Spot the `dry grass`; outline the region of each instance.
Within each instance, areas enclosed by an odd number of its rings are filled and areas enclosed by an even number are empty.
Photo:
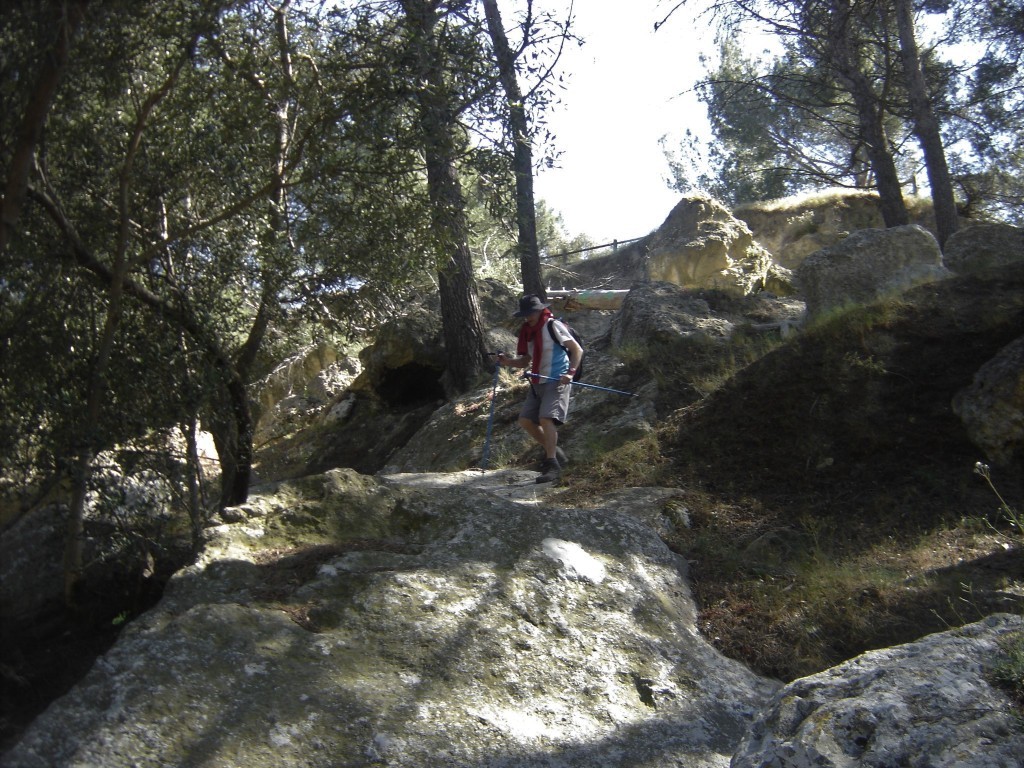
[[[847,521],[824,524],[817,518],[804,516],[796,525],[783,523],[781,513],[768,511],[755,504],[733,505],[705,496],[700,526],[679,531],[670,545],[692,558],[695,593],[701,608],[701,629],[725,654],[745,660],[761,672],[787,681],[816,672],[870,649],[890,646],[979,619],[995,611],[1021,609],[1024,582],[1019,563],[1024,555],[999,534],[985,529],[975,519],[916,535],[905,532],[860,540]]]
[[[579,455],[592,457],[572,463],[572,472],[565,476],[566,487],[558,493],[559,503],[569,506],[586,506],[600,495],[627,487],[661,486],[665,484],[668,462],[662,454],[657,436],[653,433],[617,446],[611,450],[605,450],[593,445],[580,447]]]
[[[971,514],[922,529],[919,511],[899,508],[917,501],[912,494],[895,503],[883,521],[872,519],[871,511],[820,516],[821,497],[794,497],[767,504],[761,499],[696,490],[695,483],[662,455],[657,437],[652,436],[573,470],[570,487],[560,493],[560,503],[585,505],[589,499],[622,487],[649,485],[676,486],[685,489],[665,513],[678,521],[682,509],[690,525],[676,528],[665,542],[690,562],[690,575],[699,610],[700,630],[718,649],[764,675],[788,681],[826,669],[863,652],[916,640],[924,635],[967,624],[995,612],[1024,611],[1024,553],[1016,530],[1004,522],[992,524],[982,496]],[[1024,681],[1023,664],[1003,672],[1012,681]]]
[[[1014,698],[1023,711],[1024,709],[1024,632],[1017,632],[1009,636],[1003,643],[1003,650],[1006,655],[1005,660],[997,664],[992,674],[993,681],[1007,690]]]
[[[741,216],[745,212],[750,211],[775,214],[796,214],[808,210],[825,208],[829,206],[846,205],[858,200],[877,201],[878,197],[877,192],[866,190],[854,190],[843,188],[833,188],[795,195],[779,199],[746,203],[736,207],[734,213]],[[931,209],[932,203],[929,197],[909,195],[903,199],[911,215],[919,215],[923,212]]]

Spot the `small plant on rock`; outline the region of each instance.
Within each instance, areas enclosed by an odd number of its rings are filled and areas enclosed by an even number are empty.
[[[1000,643],[1002,650],[1006,653],[1006,658],[998,663],[992,671],[991,678],[993,683],[1007,691],[1022,709],[1024,715],[1024,630],[1008,634]]]
[[[1000,503],[1000,510],[1003,520],[1009,525],[1013,532],[1013,537],[1020,543],[1024,543],[1024,517],[1008,504],[996,487],[991,477],[990,466],[978,460],[974,467],[974,472],[983,478],[996,496]],[[996,527],[989,525],[994,529]]]

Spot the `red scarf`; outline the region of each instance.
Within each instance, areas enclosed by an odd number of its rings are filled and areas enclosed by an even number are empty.
[[[542,332],[547,322],[553,315],[550,309],[545,308],[541,313],[537,323],[531,326],[528,322],[524,322],[520,330],[517,347],[517,354],[525,354],[529,351],[528,343],[533,342],[532,364],[531,371],[535,374],[539,374],[542,345]]]

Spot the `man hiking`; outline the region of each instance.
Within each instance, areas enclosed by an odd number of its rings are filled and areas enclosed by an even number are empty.
[[[522,296],[515,316],[526,319],[519,332],[516,357],[506,357],[503,353],[498,353],[498,363],[503,366],[529,368],[527,376],[530,380],[530,388],[520,412],[519,423],[530,436],[544,448],[544,456],[537,483],[552,482],[559,478],[562,464],[566,462],[565,455],[557,445],[558,437],[557,429],[567,421],[573,377],[582,360],[583,350],[563,323],[553,318],[548,304],[543,303],[537,295]]]

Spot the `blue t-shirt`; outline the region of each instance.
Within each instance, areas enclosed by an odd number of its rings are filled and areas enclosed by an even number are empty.
[[[557,379],[567,372],[570,366],[570,357],[562,345],[573,338],[564,325],[552,317],[545,322],[551,325],[551,331],[546,327],[541,329],[534,338],[540,339],[541,351],[538,369],[531,371],[539,376]],[[519,350],[519,354],[528,354],[533,361],[534,355],[534,341],[528,341],[525,350]],[[552,342],[552,330],[559,343]],[[540,379],[541,384],[547,379]]]

